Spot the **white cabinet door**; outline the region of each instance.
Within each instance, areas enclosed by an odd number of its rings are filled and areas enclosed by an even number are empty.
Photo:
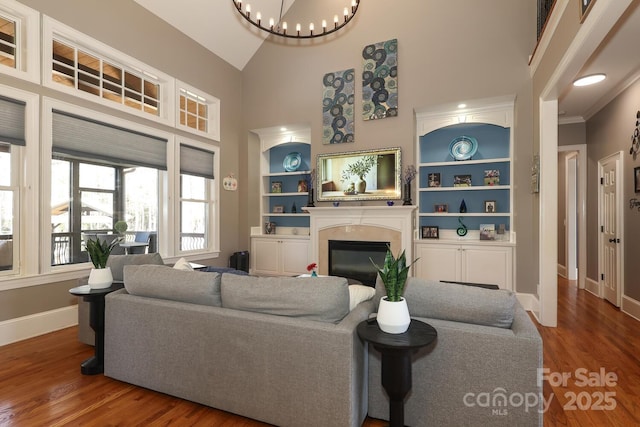
[[[280,238],[267,238],[253,237],[251,240],[251,273],[261,275],[279,275],[294,276],[307,273],[306,268],[309,263],[309,240]]]
[[[250,259],[252,264],[251,269],[251,274],[277,275],[279,272],[280,261],[279,263],[279,240],[268,238],[251,238],[251,252]]]
[[[413,272],[414,276],[424,279],[431,280],[459,281],[477,283],[494,284],[504,289],[513,289],[513,248],[509,247],[483,245],[451,244],[442,243],[434,244],[418,243],[415,247],[415,256],[420,259],[416,262]]]
[[[457,281],[461,280],[460,274],[461,270],[460,266],[461,260],[461,256],[460,247],[456,245],[436,244],[416,244],[416,250],[415,257],[419,258],[416,262],[414,268],[414,276],[429,280],[446,280]]]
[[[512,271],[513,253],[511,247],[481,246],[467,246],[463,248],[462,264],[462,280],[469,282],[490,284],[494,284],[503,289],[512,289]]]
[[[309,241],[305,240],[282,240],[280,246],[281,273],[284,275],[289,275],[293,276],[307,273],[306,267],[309,263]]]

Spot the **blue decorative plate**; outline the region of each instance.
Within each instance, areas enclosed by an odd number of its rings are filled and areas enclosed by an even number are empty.
[[[283,164],[285,171],[290,172],[296,171],[300,167],[302,158],[301,154],[298,152],[292,152],[287,155],[284,159]]]
[[[471,158],[476,152],[478,147],[478,143],[476,139],[472,137],[468,136],[459,136],[451,141],[449,147],[449,151],[452,157],[456,160],[467,160]]]

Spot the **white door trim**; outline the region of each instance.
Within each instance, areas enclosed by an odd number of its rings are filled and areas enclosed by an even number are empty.
[[[624,204],[623,200],[624,192],[624,185],[623,181],[624,173],[624,162],[623,151],[619,151],[603,158],[598,161],[598,179],[603,179],[603,164],[613,160],[617,162],[616,171],[616,225],[615,227],[617,236],[620,240],[617,250],[616,274],[617,278],[616,295],[616,306],[620,308],[624,289],[624,270],[623,266],[625,241],[624,240]],[[601,278],[604,271],[604,257],[602,252],[603,242],[603,235],[600,230],[603,223],[603,214],[601,209],[602,203],[602,187],[600,184],[598,187],[598,285],[598,296],[604,299],[604,292]]]
[[[578,216],[578,285],[579,289],[584,289],[586,285],[587,255],[587,223],[586,218],[587,164],[587,144],[574,144],[576,145],[558,146],[558,152],[573,151],[577,151],[578,155],[578,196],[577,200]]]

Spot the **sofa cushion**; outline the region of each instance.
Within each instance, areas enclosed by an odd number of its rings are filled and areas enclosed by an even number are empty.
[[[267,277],[245,276],[224,273],[222,277],[221,284],[222,306],[226,308],[292,317],[297,317],[324,322],[337,323],[349,313],[349,293],[347,279],[338,277],[314,277],[304,278],[282,277]]]
[[[455,284],[437,282],[414,278],[408,278],[404,294],[411,316],[416,317],[434,318],[474,324],[505,328],[510,328],[513,321],[515,306],[517,302],[515,294],[507,290],[492,290]]]
[[[151,265],[130,265],[124,267],[124,286],[129,294],[211,306],[221,306],[220,287],[220,275],[216,273],[206,273],[194,271],[177,270],[167,266]]]
[[[142,265],[146,264],[159,265],[164,265],[164,261],[159,253],[154,253],[150,254],[143,254],[121,255],[109,255],[106,266],[111,267],[112,275],[115,282],[123,282],[123,269],[125,265]]]

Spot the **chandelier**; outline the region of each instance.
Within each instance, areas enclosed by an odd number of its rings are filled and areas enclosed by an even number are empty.
[[[342,21],[338,15],[334,15],[333,26],[328,28],[326,20],[322,20],[320,31],[315,31],[315,26],[313,22],[309,23],[308,33],[302,32],[301,26],[298,22],[295,27],[295,31],[288,32],[288,27],[287,22],[282,21],[282,16],[284,4],[284,0],[281,1],[280,17],[277,22],[272,18],[269,19],[268,25],[264,24],[260,11],[256,12],[255,17],[251,14],[251,8],[250,4],[246,4],[243,11],[242,0],[232,0],[239,14],[247,21],[254,26],[273,35],[290,38],[305,39],[326,36],[339,30],[348,24],[356,14],[359,6],[360,0],[351,0],[351,7],[345,7],[343,13]]]

